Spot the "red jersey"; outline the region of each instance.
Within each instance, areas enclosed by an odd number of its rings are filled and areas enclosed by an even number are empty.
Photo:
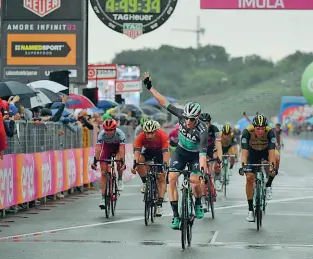
[[[135,150],[140,152],[143,147],[150,151],[156,152],[160,151],[164,152],[168,152],[169,145],[168,140],[168,135],[165,131],[161,130],[157,130],[155,134],[155,136],[153,140],[148,140],[146,137],[144,132],[141,132],[138,136],[135,142]]]

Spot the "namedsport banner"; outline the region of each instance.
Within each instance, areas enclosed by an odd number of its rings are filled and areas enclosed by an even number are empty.
[[[3,21],[1,30],[2,40],[1,48],[2,56],[1,72],[3,81],[14,80],[24,82],[47,79],[51,71],[62,70],[69,70],[71,82],[78,83],[86,83],[87,77],[87,0],[76,0],[75,6],[71,0],[2,0],[4,8],[2,10]]]

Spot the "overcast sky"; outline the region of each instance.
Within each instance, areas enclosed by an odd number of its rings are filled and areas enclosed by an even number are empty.
[[[179,0],[175,10],[173,14],[165,24],[157,30],[141,36],[133,40],[122,34],[116,32],[108,28],[100,21],[91,8],[89,18],[89,63],[100,62],[110,62],[116,53],[126,49],[156,48],[165,44],[185,48],[196,46],[196,35],[192,33],[176,32],[171,30],[175,28],[190,29],[196,29],[196,15],[200,16],[202,26],[206,31],[205,35],[201,37],[201,45],[211,44],[224,46],[227,52],[233,56],[238,56],[256,54],[266,58],[270,58],[275,61],[297,50],[311,52],[313,51],[313,35],[311,32],[313,17],[313,11],[268,11],[204,10],[200,10],[199,0]]]

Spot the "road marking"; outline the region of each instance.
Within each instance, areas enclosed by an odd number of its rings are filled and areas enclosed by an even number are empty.
[[[143,220],[145,218],[141,217],[135,217],[133,218],[119,220],[101,223],[98,223],[83,225],[68,227],[41,231],[22,234],[3,237],[0,237],[0,241],[3,241],[12,239],[14,240],[26,237],[34,236],[38,236],[44,234],[53,234],[59,232],[77,229],[87,228],[114,224],[125,223]],[[288,198],[284,199],[274,200],[268,201],[268,203],[279,203],[283,201],[291,201],[307,199],[313,199],[313,196],[303,196],[305,197]],[[245,207],[247,206],[246,202],[245,204],[232,205],[228,206],[224,206],[215,208],[215,210],[222,210],[236,208]],[[166,217],[171,217],[172,213],[168,214],[162,216]]]
[[[216,240],[218,235],[218,231],[215,231],[215,232],[210,242],[210,244],[214,244]]]
[[[280,212],[276,212],[272,213],[270,212],[266,212],[265,216],[285,216],[289,217],[287,216],[296,217],[313,217],[313,214],[311,213],[296,213]],[[236,211],[238,212],[234,212],[231,214],[236,215],[245,215],[248,213],[245,211]]]

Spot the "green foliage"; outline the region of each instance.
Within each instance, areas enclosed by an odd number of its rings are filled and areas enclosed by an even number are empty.
[[[299,95],[301,94],[299,81],[301,74],[305,67],[313,61],[313,53],[307,53],[297,52],[286,57],[276,63],[256,55],[252,55],[244,57],[231,57],[223,47],[210,45],[204,46],[198,49],[189,48],[185,49],[164,45],[157,49],[143,49],[134,51],[130,50],[118,53],[111,63],[139,64],[142,71],[150,71],[153,81],[153,83],[162,94],[174,97],[182,100],[201,99],[210,100],[210,104],[234,95],[241,96],[248,92],[255,94],[254,88],[263,95],[263,91],[267,93],[275,93],[266,95],[275,97],[275,105],[270,107],[275,110],[279,104],[281,96],[290,94]],[[143,91],[142,100],[152,97],[147,91]],[[274,115],[277,111],[272,112]],[[213,94],[214,98],[210,98]]]

